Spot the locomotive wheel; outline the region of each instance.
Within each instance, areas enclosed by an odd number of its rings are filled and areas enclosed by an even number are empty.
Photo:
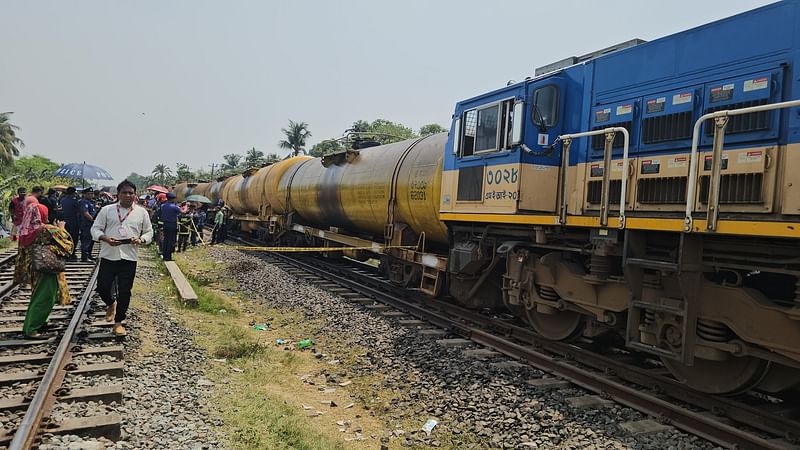
[[[526,313],[528,321],[536,332],[547,339],[555,341],[568,340],[582,335],[584,321],[582,315],[573,311],[559,311],[552,313],[541,313],[533,309],[526,309]]]
[[[687,366],[677,361],[661,357],[662,362],[677,379],[693,389],[710,394],[737,394],[750,390],[760,382],[769,370],[770,362],[753,357],[732,357],[723,361],[719,361],[695,358],[693,366]]]

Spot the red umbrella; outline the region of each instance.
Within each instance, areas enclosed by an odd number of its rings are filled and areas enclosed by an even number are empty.
[[[165,193],[169,192],[169,189],[166,188],[158,185],[152,185],[148,187],[147,186],[146,190],[150,190],[155,191],[161,193]]]

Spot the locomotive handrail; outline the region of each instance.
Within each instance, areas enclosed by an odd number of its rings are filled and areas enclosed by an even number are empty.
[[[571,134],[565,134],[558,137],[563,142],[562,159],[561,195],[559,217],[559,222],[563,224],[566,220],[567,195],[567,168],[569,164],[569,149],[573,139],[597,135],[606,135],[606,143],[604,147],[604,163],[603,182],[601,196],[601,226],[608,226],[608,216],[610,187],[611,157],[614,137],[617,132],[621,132],[624,138],[623,147],[623,172],[621,176],[620,210],[619,219],[619,229],[625,229],[625,210],[628,169],[629,131],[623,127],[610,127],[603,129]]]
[[[713,232],[716,228],[717,219],[719,212],[718,201],[721,173],[719,169],[725,128],[728,120],[718,121],[716,119],[758,112],[800,106],[800,100],[789,101],[738,109],[718,111],[706,114],[697,119],[694,126],[688,180],[684,232],[691,232],[693,223],[692,214],[694,210],[695,196],[698,173],[698,151],[700,128],[704,121],[715,119],[715,134],[714,138],[711,180],[709,182],[709,198],[706,227]],[[712,197],[715,201],[712,205],[711,201]]]

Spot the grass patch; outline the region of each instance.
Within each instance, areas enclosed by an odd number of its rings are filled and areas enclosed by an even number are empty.
[[[222,313],[237,316],[239,310],[224,296],[220,293],[202,286],[190,276],[186,278],[194,290],[198,297],[198,304],[197,309],[202,312],[214,314],[218,314]]]
[[[264,353],[265,347],[259,342],[244,328],[238,325],[228,325],[222,333],[218,344],[213,353],[216,358],[237,359],[254,357]]]
[[[366,387],[361,380],[348,378],[352,383],[345,387],[329,382],[326,377],[333,372],[347,379],[345,365],[329,363],[329,358],[317,358],[313,352],[298,350],[297,342],[308,337],[315,341],[314,347],[319,353],[333,350],[326,337],[315,334],[323,325],[322,321],[307,321],[302,311],[279,310],[251,299],[251,295],[238,290],[236,281],[229,274],[237,268],[210,256],[205,248],[197,248],[176,255],[176,261],[199,297],[197,308],[189,308],[180,302],[169,277],[164,275],[160,283],[152,286],[176,300],[167,305],[179,311],[176,315],[186,327],[194,329],[194,342],[206,351],[210,358],[205,375],[215,383],[211,393],[213,406],[225,423],[217,431],[225,436],[228,446],[235,449],[306,449],[311,450],[374,449],[380,446],[378,438],[387,427],[373,413],[387,409],[382,400],[377,406],[368,392],[359,392]],[[343,361],[355,361],[363,349],[351,347],[335,355]],[[352,427],[342,432],[337,422],[347,421],[362,430],[359,441]],[[253,330],[253,323],[269,325],[266,330]],[[400,441],[389,444],[391,449],[400,449]],[[157,262],[160,273],[167,273],[162,263]],[[277,345],[276,339],[286,339],[286,344]],[[334,401],[339,407],[333,407],[327,402]],[[219,314],[221,308],[228,313]],[[384,397],[392,398],[388,391]]]
[[[0,238],[0,249],[10,248],[13,244],[13,243],[10,239],[6,238]]]

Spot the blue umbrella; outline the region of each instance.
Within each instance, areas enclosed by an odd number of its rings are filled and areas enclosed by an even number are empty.
[[[66,164],[61,167],[53,174],[54,176],[79,179],[106,180],[113,180],[113,178],[106,170],[96,166],[84,163],[74,163]]]

